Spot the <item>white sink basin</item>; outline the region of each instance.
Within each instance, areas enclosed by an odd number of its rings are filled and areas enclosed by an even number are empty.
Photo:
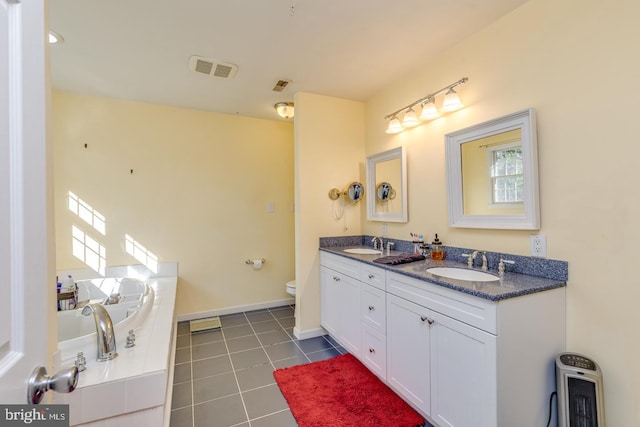
[[[482,281],[486,282],[493,281],[498,281],[499,277],[481,271],[464,269],[451,267],[433,267],[426,270],[429,273],[446,278],[467,281]]]
[[[381,251],[372,249],[360,248],[355,248],[351,249],[343,249],[344,252],[355,254],[370,255],[377,255],[382,253]]]

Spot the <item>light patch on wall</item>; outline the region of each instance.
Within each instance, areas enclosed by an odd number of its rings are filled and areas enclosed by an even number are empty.
[[[85,233],[73,224],[72,229],[72,249],[73,255],[99,274],[103,276],[105,275],[106,263],[106,249],[94,239]]]
[[[143,246],[129,235],[127,234],[125,237],[125,251],[132,256],[156,274],[158,271],[158,263],[157,256]]]
[[[69,190],[68,197],[68,205],[69,209],[97,231],[103,235],[106,235],[106,224],[105,217],[76,195]]]

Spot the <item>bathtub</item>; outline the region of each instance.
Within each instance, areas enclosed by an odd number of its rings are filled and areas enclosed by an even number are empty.
[[[111,318],[117,334],[121,334],[136,326],[138,317],[144,317],[153,303],[155,291],[142,280],[126,277],[124,278],[105,278],[77,280],[79,309],[64,311],[58,311],[58,340],[61,344],[60,348],[64,351],[69,352],[81,347],[91,340],[95,340],[95,324],[93,316],[85,316],[81,314],[83,306],[87,303],[104,302],[107,297],[115,293],[119,294],[118,303],[104,305]]]
[[[78,301],[101,301],[113,292],[120,292],[121,298],[119,303],[105,306],[113,320],[118,355],[114,360],[98,363],[94,316],[82,316],[79,309],[58,312],[59,344],[53,363],[60,368],[73,365],[79,351],[83,352],[86,359],[86,370],[80,373],[78,386],[74,392],[67,394],[53,393],[54,403],[68,404],[70,412],[70,425],[95,426],[107,427],[128,425],[151,426],[168,426],[170,409],[173,369],[175,354],[175,299],[177,283],[177,263],[163,263],[158,266],[158,273],[153,274],[143,266],[116,267],[107,269],[107,278],[96,278],[94,273],[84,270],[58,272],[60,277],[70,273],[78,285]],[[136,338],[134,347],[125,348],[129,330],[133,330]]]

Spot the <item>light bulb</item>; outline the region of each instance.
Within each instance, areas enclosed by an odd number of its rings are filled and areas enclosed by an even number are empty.
[[[403,131],[404,129],[398,118],[394,115],[390,121],[388,127],[386,131],[387,134],[396,134]]]
[[[402,124],[404,128],[408,128],[416,126],[419,124],[419,121],[416,114],[414,110],[410,107],[405,113]]]
[[[463,106],[456,92],[451,88],[446,94],[443,101],[442,110],[449,112],[454,111],[462,108]]]
[[[420,117],[421,120],[431,120],[436,118],[440,115],[438,110],[433,101],[433,99],[429,99],[428,102],[423,105],[422,110]]]
[[[294,116],[294,103],[280,102],[274,105],[274,106],[278,114],[279,115],[283,118],[288,119]]]

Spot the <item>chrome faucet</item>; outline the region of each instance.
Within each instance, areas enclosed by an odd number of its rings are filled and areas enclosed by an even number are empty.
[[[473,267],[473,263],[478,254],[479,250],[475,250],[468,256],[467,261],[468,267]]]
[[[486,254],[487,253],[483,251],[482,254],[482,264],[481,269],[485,271],[489,270],[488,269],[488,262]]]
[[[383,238],[381,237],[373,237],[371,241],[372,241],[374,250],[375,249],[378,249],[378,241],[380,244],[380,249],[384,249],[384,245]]]
[[[112,321],[110,316],[104,306],[98,303],[93,303],[85,306],[82,310],[82,315],[87,316],[93,313],[96,328],[97,340],[97,361],[107,361],[115,358],[118,354],[116,350],[116,340]]]

